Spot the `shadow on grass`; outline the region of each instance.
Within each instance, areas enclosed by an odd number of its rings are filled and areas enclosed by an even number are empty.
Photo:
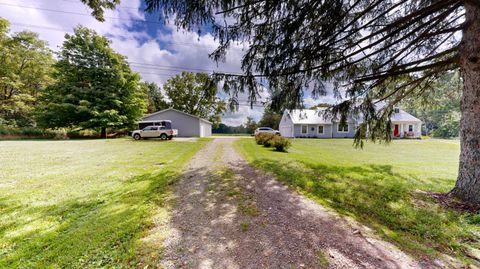
[[[106,266],[111,267],[135,267],[140,263],[144,264],[149,261],[139,261],[137,250],[142,248],[139,241],[146,233],[151,225],[153,208],[164,207],[164,197],[168,194],[169,186],[177,177],[176,173],[168,171],[163,171],[158,173],[146,174],[134,177],[129,180],[113,192],[104,193],[100,190],[82,199],[72,199],[49,205],[31,205],[21,204],[7,197],[0,197],[0,213],[2,217],[0,224],[0,268],[98,268]]]
[[[437,254],[431,249],[445,253],[454,254],[466,257],[466,244],[480,241],[465,219],[465,215],[442,208],[436,204],[429,198],[417,192],[418,186],[413,178],[392,172],[392,166],[386,165],[346,166],[322,165],[314,165],[299,161],[281,162],[265,159],[257,159],[252,163],[257,167],[274,173],[282,182],[315,200],[334,209],[342,214],[350,216],[372,227],[383,236],[398,244],[402,248],[417,256]]]
[[[188,171],[179,183],[175,209],[172,214],[171,227],[179,236],[167,247],[166,259],[175,268],[186,266],[190,268],[200,268],[206,264],[211,268],[298,268],[299,266],[309,268],[326,268],[324,253],[336,261],[348,261],[343,266],[356,265],[372,268],[403,268],[407,262],[392,257],[385,245],[374,243],[352,233],[346,228],[343,221],[308,203],[300,195],[292,195],[291,191],[281,187],[269,176],[259,172],[246,163],[234,161],[226,172],[218,174],[203,168]],[[312,177],[317,173],[330,173],[330,181],[335,182],[334,175],[356,173],[361,174],[366,177],[377,174],[388,176],[394,176],[390,167],[373,166],[367,168],[357,167],[340,171],[325,168],[316,170],[305,176],[305,171],[272,161],[262,161],[255,164],[267,166],[272,171],[282,171],[285,179],[293,186],[313,192],[322,192],[320,184],[311,183],[307,178]],[[245,210],[245,197],[254,201],[253,206]],[[425,268],[441,268],[433,262],[425,264]],[[399,200],[402,194],[391,194],[391,200]],[[352,214],[356,211],[346,207],[343,212]],[[389,190],[389,187],[381,186],[375,190]]]

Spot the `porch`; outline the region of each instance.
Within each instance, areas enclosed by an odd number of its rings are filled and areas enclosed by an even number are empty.
[[[421,136],[421,122],[392,122],[393,130],[393,137],[396,138],[420,138]]]

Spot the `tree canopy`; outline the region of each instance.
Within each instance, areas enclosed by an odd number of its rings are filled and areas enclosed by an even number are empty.
[[[390,140],[392,136],[392,128],[390,118],[395,106],[408,96],[420,96],[432,90],[432,82],[448,71],[460,68],[464,84],[462,94],[461,149],[459,176],[456,186],[451,193],[465,200],[480,203],[480,150],[478,138],[480,133],[480,50],[480,0],[409,0],[405,1],[383,0],[330,0],[287,0],[283,1],[261,0],[226,0],[204,1],[169,0],[145,0],[147,12],[161,12],[161,18],[173,19],[177,26],[185,29],[201,31],[204,26],[208,27],[221,44],[210,56],[217,61],[224,60],[229,47],[236,42],[243,42],[249,46],[242,60],[243,75],[217,74],[224,82],[224,90],[233,96],[232,100],[242,92],[248,92],[252,102],[259,94],[259,82],[273,88],[279,88],[280,83],[287,81],[291,84],[276,94],[282,98],[273,97],[272,101],[285,103],[289,100],[290,107],[297,103],[303,91],[310,90],[314,96],[325,93],[325,82],[334,83],[334,93],[345,98],[330,109],[332,114],[340,114],[343,120],[350,114],[363,114],[363,122],[356,130],[357,142],[361,143],[368,130],[368,138]]]
[[[450,137],[458,137],[460,133],[460,113],[461,87],[462,81],[458,72],[450,72],[440,78],[431,85],[435,90],[429,92],[420,98],[416,98],[411,96],[404,99],[401,104],[404,109],[418,118],[422,120],[427,134],[433,137],[449,138]]]
[[[52,82],[50,75],[54,61],[52,52],[48,48],[46,42],[39,39],[36,33],[25,31],[9,35],[9,22],[0,17],[0,124],[4,124],[12,126],[23,127],[36,125],[32,114],[33,108],[37,101],[38,97],[44,88]]]
[[[216,127],[220,123],[222,113],[226,111],[226,104],[217,97],[218,89],[216,83],[210,78],[208,74],[202,73],[181,72],[183,74],[172,77],[164,84],[163,88],[168,99],[169,106],[175,109],[200,117],[210,120]]]
[[[106,128],[133,127],[146,110],[146,95],[145,88],[139,85],[140,77],[137,73],[132,72],[124,57],[110,48],[110,41],[104,37],[99,35],[94,31],[80,26],[75,28],[73,35],[66,35],[62,48],[58,56],[58,61],[55,65],[55,83],[47,88],[42,98],[42,104],[38,110],[39,124],[46,127],[75,127],[89,129],[99,128],[102,132],[102,137],[106,137]]]
[[[156,83],[152,82],[142,82],[140,85],[145,88],[145,90],[147,94],[148,102],[147,111],[148,113],[152,113],[158,111],[169,108],[169,105],[167,100],[166,100],[164,95],[162,94],[161,89]]]
[[[270,127],[274,129],[278,129],[280,121],[281,121],[282,115],[281,113],[278,113],[267,107],[264,111],[263,115],[258,124],[259,126],[264,127]]]

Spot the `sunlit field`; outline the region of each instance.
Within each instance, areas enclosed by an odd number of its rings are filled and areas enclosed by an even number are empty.
[[[237,148],[256,167],[274,173],[284,183],[324,205],[344,215],[352,217],[373,228],[377,233],[395,243],[403,249],[418,256],[434,256],[440,252],[458,256],[468,263],[467,255],[475,248],[479,247],[478,240],[480,215],[462,214],[448,210],[438,205],[424,192],[448,192],[454,185],[457,176],[459,149],[459,142],[454,140],[397,140],[387,145],[367,143],[363,149],[353,148],[353,141],[348,139],[295,139],[288,153],[276,152],[272,149],[257,145],[254,140],[244,139],[237,142]]]
[[[167,205],[164,200],[170,194],[170,184],[177,180],[184,164],[205,144],[205,140],[194,142],[135,141],[128,139],[111,140],[43,141],[0,141],[0,268],[113,268],[136,267],[156,264],[161,256],[163,235],[157,227],[167,215]]]

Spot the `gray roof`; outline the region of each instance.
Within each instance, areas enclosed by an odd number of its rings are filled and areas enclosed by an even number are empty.
[[[332,124],[332,117],[325,117],[326,108],[316,109],[317,110],[306,109],[286,110],[291,119],[294,124]],[[422,121],[415,117],[401,109],[400,108],[399,113],[393,113],[391,117],[391,122],[420,122]],[[360,115],[357,119],[358,123],[362,121],[362,116]],[[350,122],[355,122],[353,118],[350,117],[347,121]]]
[[[399,109],[399,113],[393,113],[391,117],[391,121],[394,122],[420,122],[422,121],[415,117],[401,109]]]
[[[298,109],[294,110],[287,110],[287,112],[290,116],[293,123],[296,124],[332,124],[331,116],[326,118],[324,117],[325,113],[325,109],[310,110],[310,109]]]
[[[167,111],[173,111],[189,116],[200,120],[210,124],[214,124],[213,123],[205,119],[187,113],[173,108],[170,108],[166,109],[149,114],[146,115],[140,120],[144,121],[146,118],[163,113]]]

